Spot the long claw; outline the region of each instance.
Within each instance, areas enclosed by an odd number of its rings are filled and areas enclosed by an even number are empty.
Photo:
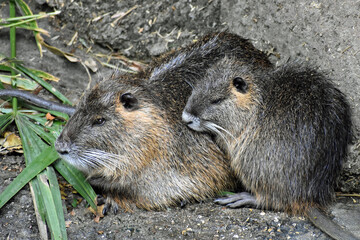
[[[225,205],[230,208],[235,208],[242,207],[248,205],[257,206],[257,203],[255,197],[249,193],[245,192],[240,192],[242,193],[232,194],[234,195],[229,195],[226,197],[217,199],[213,202],[220,204],[221,205]]]
[[[116,214],[117,214],[117,213],[119,209],[119,207],[115,200],[111,197],[108,196],[106,199],[104,207],[102,211],[103,215],[106,215],[111,208],[113,208],[113,213]]]

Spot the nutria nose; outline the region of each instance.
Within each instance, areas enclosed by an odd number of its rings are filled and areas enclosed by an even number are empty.
[[[61,139],[57,139],[55,142],[54,146],[55,146],[56,151],[60,154],[67,154],[69,153],[71,149],[70,148],[70,142],[59,140]]]
[[[182,118],[183,122],[184,122],[188,125],[192,124],[193,122],[192,118],[190,114],[188,112],[184,111],[182,114]]]

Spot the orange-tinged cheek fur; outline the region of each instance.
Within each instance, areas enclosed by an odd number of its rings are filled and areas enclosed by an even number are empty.
[[[149,107],[145,108],[143,107],[139,110],[132,111],[128,111],[121,105],[114,110],[119,113],[123,119],[124,128],[127,129],[128,134],[139,139],[140,140],[135,144],[139,144],[138,152],[136,157],[141,165],[146,165],[155,159],[153,158],[159,159],[159,157],[167,154],[166,146],[171,140],[171,134],[168,127],[168,123],[161,117],[161,112],[155,108]]]
[[[244,109],[246,109],[250,110],[251,107],[254,103],[253,95],[251,87],[250,90],[248,92],[244,94],[237,91],[235,87],[232,87],[231,90],[231,92],[235,97],[236,104],[240,107]]]
[[[142,125],[152,122],[152,118],[150,114],[150,110],[149,112],[146,112],[142,110],[127,111],[122,105],[116,107],[115,112],[119,113],[124,120],[123,123],[126,128],[131,129],[138,130],[135,128],[141,128],[141,124]]]

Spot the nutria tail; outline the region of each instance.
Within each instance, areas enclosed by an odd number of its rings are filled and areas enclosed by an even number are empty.
[[[324,213],[319,209],[315,207],[311,207],[307,213],[306,213],[310,221],[318,228],[327,234],[334,239],[339,240],[360,240],[360,239],[355,236],[351,233],[347,232],[332,220]]]

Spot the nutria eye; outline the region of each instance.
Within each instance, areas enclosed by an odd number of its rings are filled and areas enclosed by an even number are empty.
[[[214,100],[210,103],[213,104],[217,104],[221,103],[224,99],[225,98],[221,98]]]
[[[93,127],[95,125],[99,126],[103,125],[106,121],[106,119],[101,117],[96,119],[93,121]]]
[[[246,93],[248,90],[248,85],[244,79],[240,77],[235,77],[233,80],[233,84],[237,90],[238,92],[242,93]]]
[[[129,110],[134,109],[138,106],[138,102],[137,98],[130,93],[125,93],[120,96],[120,100],[124,107]]]

